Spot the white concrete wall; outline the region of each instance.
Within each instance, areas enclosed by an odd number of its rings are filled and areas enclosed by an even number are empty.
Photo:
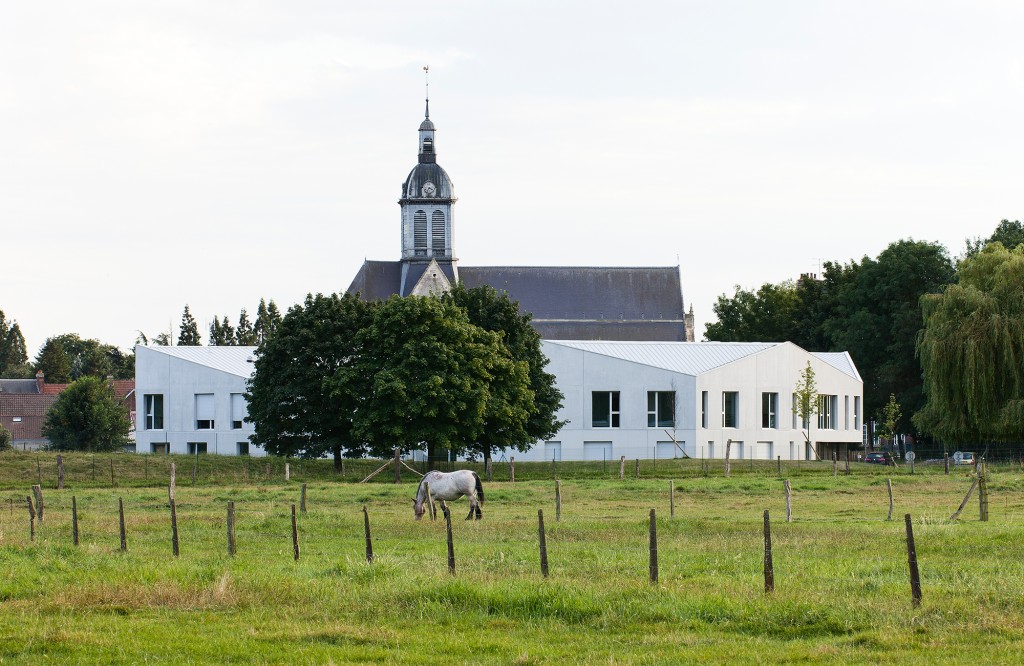
[[[136,452],[151,453],[153,443],[169,442],[171,453],[188,454],[188,442],[207,442],[207,452],[229,455],[237,454],[239,442],[247,442],[254,431],[252,424],[243,422],[241,429],[232,429],[231,393],[244,393],[246,380],[239,376],[173,357],[155,350],[139,346],[136,351],[137,429],[136,438]],[[195,396],[198,392],[214,394],[215,428],[211,430],[197,430],[195,418]],[[164,428],[160,430],[146,430],[145,394],[162,394],[164,398]],[[263,448],[250,443],[249,456],[266,456]]]
[[[696,399],[693,405],[699,425],[701,418],[701,393],[707,390],[709,399],[708,428],[698,427],[696,457],[724,458],[727,440],[733,440],[730,457],[734,459],[814,459],[814,454],[808,455],[802,428],[793,428],[792,394],[803,370],[809,360],[814,371],[818,394],[838,395],[838,429],[818,430],[816,417],[812,417],[810,436],[812,442],[829,442],[855,444],[861,443],[861,430],[854,425],[853,412],[854,396],[862,397],[862,383],[794,345],[787,343],[739,360],[703,374],[697,378]],[[726,391],[737,391],[739,395],[739,423],[737,428],[722,428],[722,394]],[[762,429],[762,395],[765,391],[779,393],[776,429]],[[850,398],[850,423],[844,422],[844,395]]]

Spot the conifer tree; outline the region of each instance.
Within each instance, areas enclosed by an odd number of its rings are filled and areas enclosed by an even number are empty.
[[[235,342],[241,346],[253,346],[257,345],[259,341],[253,324],[248,318],[246,309],[242,307],[239,317],[239,322],[235,332]]]
[[[180,346],[198,346],[202,345],[196,321],[190,312],[189,306],[186,304],[183,312],[177,345]]]
[[[12,320],[8,323],[2,310],[0,310],[0,376],[10,376],[14,374],[23,374],[24,367],[28,360],[24,337],[17,322]]]
[[[57,337],[51,337],[46,340],[35,360],[36,369],[43,372],[46,380],[50,383],[67,383],[71,381],[71,360],[61,340]]]

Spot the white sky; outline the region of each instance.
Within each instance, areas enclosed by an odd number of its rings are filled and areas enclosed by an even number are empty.
[[[967,236],[987,236],[1002,218],[1024,219],[1024,62],[1020,49],[1024,4],[1010,1],[727,2],[723,0],[619,3],[590,1],[376,2],[14,0],[0,4],[0,309],[20,323],[32,358],[47,336],[72,332],[129,349],[137,334],[176,330],[188,302],[205,338],[212,315],[253,314],[261,296],[285,309],[308,293],[344,291],[363,260],[399,258],[399,186],[416,161],[416,130],[423,114],[423,64],[429,64],[439,160],[456,184],[454,245],[464,265],[681,265],[685,304],[694,304],[699,340],[717,294],[818,270],[819,261],[870,257],[899,238],[938,241],[958,255]]]

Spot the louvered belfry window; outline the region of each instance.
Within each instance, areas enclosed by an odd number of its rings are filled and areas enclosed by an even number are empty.
[[[431,224],[432,240],[432,249],[434,255],[444,255],[446,243],[445,234],[445,223],[444,212],[435,210],[432,214]]]
[[[426,256],[427,250],[427,219],[426,212],[422,210],[417,210],[414,215],[414,248],[416,256]]]

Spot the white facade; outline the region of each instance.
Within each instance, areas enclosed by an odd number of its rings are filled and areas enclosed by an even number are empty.
[[[197,452],[215,454],[264,456],[263,448],[250,443],[249,438],[254,432],[252,424],[246,422],[245,384],[253,371],[252,359],[256,347],[231,347],[145,346],[136,346],[136,380],[137,402],[136,451],[140,453],[158,453],[193,454]]]
[[[832,451],[843,451],[862,442],[863,383],[848,353],[810,353],[791,343],[718,343],[545,341],[542,349],[551,361],[546,370],[554,374],[565,399],[558,418],[570,422],[553,438],[526,452],[505,451],[503,455],[521,460],[617,460],[621,458],[723,458],[730,439],[730,459],[805,459],[830,458]],[[810,361],[826,415],[812,417],[809,432],[811,447],[805,445],[804,430],[793,416],[793,395],[800,373]]]
[[[595,342],[545,340],[542,344],[564,399],[558,418],[569,422],[556,436],[526,452],[505,451],[503,456],[524,460],[616,460],[620,458],[724,458],[727,442],[732,460],[781,458],[785,460],[828,458],[862,442],[863,383],[848,353],[813,353],[787,343]],[[254,427],[244,421],[244,386],[253,369],[253,347],[136,347],[137,452],[194,453],[197,446],[205,446],[206,453],[265,455],[263,448],[247,443]],[[793,412],[793,394],[800,374],[810,361],[825,412],[810,420],[811,447],[805,445],[804,431]]]

